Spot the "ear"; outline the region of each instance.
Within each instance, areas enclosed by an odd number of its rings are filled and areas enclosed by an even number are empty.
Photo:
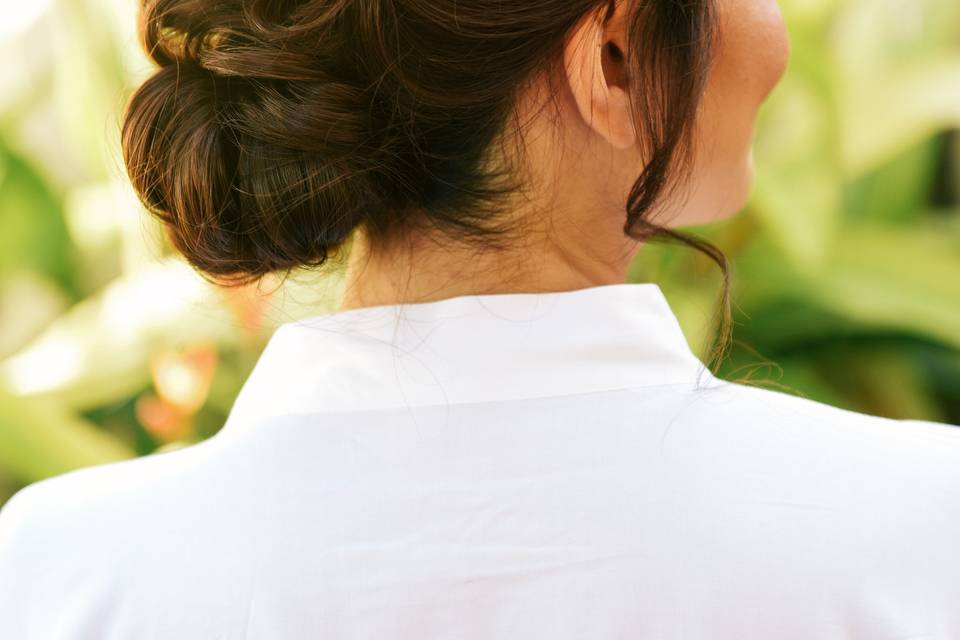
[[[608,10],[611,3],[605,4],[587,14],[576,27],[564,46],[564,64],[567,78],[579,112],[587,125],[617,149],[628,149],[636,144],[637,136],[630,110],[626,85],[623,80],[627,75],[624,67],[626,55],[625,12],[627,1],[616,0],[616,7],[612,14]]]

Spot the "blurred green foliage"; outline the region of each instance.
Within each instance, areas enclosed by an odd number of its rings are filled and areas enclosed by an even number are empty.
[[[217,432],[270,334],[279,323],[332,310],[341,290],[340,272],[298,275],[280,286],[270,280],[239,291],[213,288],[166,249],[159,231],[133,197],[119,161],[117,126],[127,94],[151,69],[137,47],[133,0],[51,0],[0,11],[0,134],[0,503],[22,485],[79,467],[142,455],[203,440]],[[960,423],[960,4],[954,0],[781,0],[791,33],[792,57],[788,73],[763,110],[756,143],[757,185],[746,211],[731,220],[689,229],[715,242],[731,258],[736,345],[721,368],[722,377],[764,379],[775,388],[872,415]],[[631,278],[661,283],[695,350],[706,359],[717,324],[718,271],[702,256],[683,248],[653,245],[639,252]]]

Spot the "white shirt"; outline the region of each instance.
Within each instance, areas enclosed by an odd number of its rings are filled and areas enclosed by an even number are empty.
[[[218,435],[188,448],[71,472],[27,486],[0,510],[0,638],[9,640],[216,640],[265,639],[408,640],[949,639],[960,639],[960,429],[944,424],[875,418],[774,391],[716,380],[694,355],[657,284],[612,284],[567,292],[469,295],[432,302],[355,309],[285,324],[274,333]]]

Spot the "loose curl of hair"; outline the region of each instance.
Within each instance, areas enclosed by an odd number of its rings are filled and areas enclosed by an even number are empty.
[[[323,265],[361,224],[375,243],[383,243],[421,223],[457,242],[479,242],[499,248],[514,229],[501,220],[504,198],[523,188],[522,170],[489,160],[494,147],[514,118],[520,89],[550,65],[561,61],[565,40],[589,11],[612,11],[614,0],[402,0],[143,0],[140,29],[144,47],[160,68],[133,93],[122,124],[122,146],[129,177],[146,207],[162,220],[171,242],[195,268],[226,283],[248,283],[270,273]],[[692,162],[695,120],[713,57],[717,34],[714,0],[629,0],[628,51],[629,95],[647,160],[628,197],[623,231],[635,239],[679,242],[706,254],[723,270],[721,335],[711,359],[720,361],[730,341],[729,278],[726,256],[714,245],[688,234],[656,225],[644,216],[688,175]]]

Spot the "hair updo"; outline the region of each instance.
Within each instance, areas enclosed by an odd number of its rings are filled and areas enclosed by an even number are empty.
[[[520,91],[529,80],[561,60],[566,38],[589,11],[613,10],[613,0],[233,0],[143,0],[140,29],[144,47],[160,68],[133,93],[123,122],[122,145],[129,176],[144,205],[161,220],[172,243],[194,267],[225,282],[250,282],[267,273],[321,265],[362,224],[375,244],[419,223],[442,231],[453,241],[482,240],[496,245],[509,228],[497,220],[504,197],[522,188],[519,168],[489,161],[492,148],[511,121]],[[690,165],[694,124],[711,62],[715,32],[712,0],[630,0],[626,59],[634,118],[645,147],[646,163],[628,198],[624,233],[638,238],[676,240],[706,253],[722,267],[727,308],[727,270],[724,255],[706,241],[644,221],[643,215],[676,184]]]
[[[497,247],[513,228],[501,220],[504,199],[524,187],[521,168],[491,154],[516,116],[517,99],[530,80],[562,63],[565,39],[590,11],[613,11],[613,0],[217,0],[143,0],[140,31],[145,49],[160,68],[132,94],[122,125],[122,147],[128,174],[145,207],[161,220],[173,246],[200,272],[215,276],[220,284],[244,284],[270,273],[323,265],[361,224],[375,246],[419,225],[442,232],[452,242],[484,241],[484,247]],[[719,361],[730,342],[729,274],[725,255],[708,241],[645,220],[645,214],[680,183],[691,167],[695,121],[711,63],[717,34],[713,0],[628,0],[626,65],[634,120],[643,145],[645,165],[628,195],[623,233],[638,239],[680,242],[709,256],[723,271],[721,336],[713,357]]]

